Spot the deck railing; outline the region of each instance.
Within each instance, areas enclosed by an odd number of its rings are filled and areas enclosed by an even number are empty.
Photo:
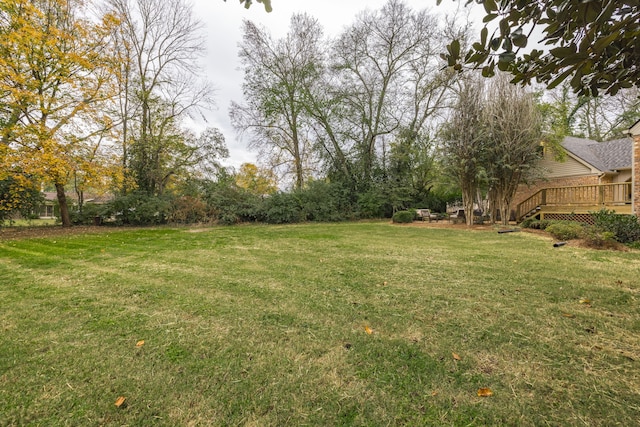
[[[568,207],[602,207],[631,204],[631,182],[622,183],[602,184],[581,186],[563,187],[554,187],[542,189],[535,193],[517,206],[516,213],[517,220],[520,221],[543,206]]]

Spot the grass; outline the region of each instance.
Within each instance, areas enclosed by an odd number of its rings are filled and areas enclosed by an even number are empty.
[[[36,219],[15,219],[5,220],[0,226],[3,227],[47,227],[56,225],[56,218],[50,218],[44,219],[38,218]]]
[[[552,248],[552,241],[532,234],[395,226],[384,223],[279,226],[243,226],[230,228],[111,230],[96,234],[0,241],[0,425],[244,425],[549,425],[630,426],[640,420],[640,252],[593,251],[572,247]],[[493,396],[477,397],[479,388],[491,388]],[[127,397],[122,407],[114,404],[119,396]]]

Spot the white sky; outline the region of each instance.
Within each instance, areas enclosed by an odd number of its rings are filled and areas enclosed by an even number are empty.
[[[247,146],[248,140],[239,140],[229,121],[228,112],[231,101],[242,102],[242,74],[237,54],[242,35],[241,26],[243,19],[249,19],[268,28],[275,39],[284,36],[288,30],[290,17],[294,13],[304,12],[317,18],[324,29],[326,35],[333,36],[352,23],[355,16],[360,12],[368,8],[373,10],[381,8],[388,0],[272,0],[273,12],[266,13],[262,4],[255,2],[248,11],[235,0],[192,0],[194,15],[204,23],[207,40],[207,54],[204,65],[207,79],[216,87],[216,96],[217,110],[206,113],[209,126],[220,128],[225,136],[227,146],[230,152],[230,158],[225,161],[226,165],[236,167],[245,162],[257,163],[256,153],[248,150]],[[436,14],[452,13],[466,1],[443,0],[440,6],[436,6],[436,0],[404,0],[406,4],[416,10],[427,8]],[[460,20],[466,18],[467,10],[463,10]]]

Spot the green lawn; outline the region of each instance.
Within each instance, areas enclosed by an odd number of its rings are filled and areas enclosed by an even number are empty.
[[[298,425],[521,425],[632,426],[640,420],[640,252],[597,251],[567,246],[553,249],[552,240],[532,234],[395,226],[383,222],[281,226],[241,226],[228,228],[109,230],[96,234],[0,241],[0,425],[154,425],[240,425],[245,426]],[[478,397],[479,388],[490,388],[493,396]],[[127,399],[119,408],[114,404],[121,395]]]
[[[56,224],[56,220],[52,218],[50,219],[41,219],[25,219],[7,220],[2,225],[14,227],[32,227],[53,226]]]

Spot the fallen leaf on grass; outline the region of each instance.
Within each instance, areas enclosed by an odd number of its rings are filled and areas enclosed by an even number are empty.
[[[136,347],[142,347],[145,343],[145,341],[144,340],[140,340],[136,343]]]
[[[488,397],[493,396],[493,393],[491,389],[489,388],[480,388],[479,390],[478,388],[477,395],[480,397]]]
[[[563,313],[562,315],[565,317],[570,318],[574,318],[575,316],[575,315],[568,313]]]
[[[120,397],[119,396],[115,402],[115,406],[119,408],[124,408],[125,402],[127,397],[121,396]]]
[[[372,334],[373,332],[373,331],[369,326],[365,326],[364,329],[367,334]]]
[[[584,304],[589,305],[591,304],[591,300],[590,299],[582,298],[584,299],[580,299],[579,302],[580,304]]]
[[[457,354],[456,353],[452,353],[452,356],[454,360],[459,361],[461,360],[461,357]]]

